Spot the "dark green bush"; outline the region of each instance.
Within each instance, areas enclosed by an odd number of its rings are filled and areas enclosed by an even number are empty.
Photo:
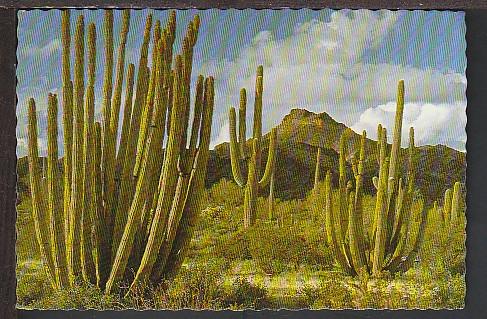
[[[239,260],[243,260],[251,258],[251,254],[249,248],[249,239],[244,230],[238,230],[238,231],[222,236],[217,239],[213,253],[214,257],[224,258],[230,261]]]
[[[457,224],[453,225],[449,228],[445,227],[442,218],[442,207],[439,207],[437,213],[430,209],[425,235],[424,243],[421,250],[420,256],[422,264],[431,268],[436,268],[436,270],[446,270],[453,275],[458,274],[464,275],[465,271],[465,261],[466,219],[464,211],[465,203],[461,201],[460,213],[458,217]]]
[[[72,309],[82,310],[89,309],[97,309],[101,310],[108,309],[123,309],[126,307],[119,300],[119,298],[113,295],[106,295],[96,286],[86,283],[79,283],[67,289],[58,291],[52,291],[49,293],[44,293],[43,298],[36,301],[29,305],[29,308],[40,309],[61,309],[65,310]]]
[[[194,309],[221,309],[223,306],[223,297],[225,294],[223,286],[224,265],[214,260],[210,260],[205,264],[191,264],[183,268],[173,282],[168,285],[166,290],[163,285],[153,293],[154,307],[157,309],[181,309],[185,308]]]
[[[303,257],[306,253],[306,249],[305,240],[296,233],[290,228],[283,228],[272,225],[262,224],[264,225],[257,225],[249,229],[247,234],[249,239],[249,249],[251,257],[263,271],[268,274],[277,274],[289,269],[296,269],[301,262]]]
[[[232,181],[223,178],[218,182],[213,185],[208,191],[208,199],[211,206],[220,205],[224,206],[228,208],[234,208],[243,204],[244,198],[244,190],[237,185]]]
[[[26,262],[22,262],[17,265],[17,305],[24,307],[29,307],[37,301],[43,299],[45,295],[50,295],[53,289],[45,274],[45,270],[41,262],[27,261]]]
[[[225,301],[226,305],[234,309],[262,309],[268,307],[267,296],[267,290],[263,287],[254,284],[250,282],[246,279],[239,276],[232,284],[230,289],[227,293]]]
[[[336,278],[331,278],[321,282],[318,287],[310,286],[305,286],[300,290],[300,294],[303,294],[311,308],[316,309],[322,309],[327,308],[336,309],[353,308],[352,292],[350,288],[344,284],[344,281]]]

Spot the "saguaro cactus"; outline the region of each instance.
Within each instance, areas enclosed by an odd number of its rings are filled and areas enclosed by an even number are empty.
[[[234,179],[238,186],[245,188],[244,211],[244,227],[248,227],[255,224],[256,219],[257,199],[259,189],[264,187],[270,182],[275,166],[277,132],[275,128],[271,130],[269,145],[269,152],[265,170],[262,178],[260,178],[262,149],[261,151],[262,129],[262,103],[263,81],[263,67],[259,66],[257,70],[257,74],[255,90],[254,117],[252,143],[250,156],[248,156],[246,146],[246,92],[244,88],[240,92],[239,123],[238,140],[237,139],[237,129],[236,112],[234,107],[230,108],[229,116],[230,128],[230,150],[232,171]],[[248,167],[247,178],[244,180],[240,161],[246,161]]]
[[[377,148],[378,152],[379,176],[372,179],[377,190],[375,209],[373,213],[371,228],[367,231],[364,224],[363,211],[363,169],[366,156],[365,151],[366,132],[362,133],[358,162],[352,163],[354,175],[355,189],[347,193],[345,168],[346,160],[347,130],[343,133],[340,142],[340,174],[338,194],[338,209],[334,209],[331,188],[331,176],[328,172],[325,184],[326,194],[325,206],[327,241],[331,246],[337,261],[346,272],[353,275],[363,272],[368,272],[376,276],[384,270],[395,271],[408,269],[412,264],[422,244],[426,222],[426,215],[429,209],[429,203],[424,203],[422,208],[418,213],[413,208],[413,200],[417,191],[414,186],[415,162],[414,129],[410,127],[407,175],[404,180],[398,177],[400,162],[399,158],[404,102],[404,81],[399,81],[398,89],[397,106],[392,148],[387,155],[387,137],[386,130],[379,123]],[[416,231],[410,231],[414,227],[418,227]]]
[[[275,209],[274,190],[275,188],[275,170],[273,170],[270,182],[269,190],[268,203],[268,218],[269,220],[273,220],[275,217],[274,211]]]
[[[125,59],[125,48],[130,18],[129,11],[124,11],[114,90],[112,90],[113,58],[113,13],[107,11],[105,18],[106,57],[103,102],[103,123],[94,122],[95,93],[96,29],[94,24],[89,25],[87,34],[88,68],[86,92],[84,82],[84,16],[78,19],[74,44],[75,50],[74,90],[71,91],[69,10],[62,13],[64,134],[64,205],[59,187],[57,137],[57,97],[49,93],[48,130],[47,195],[42,189],[37,140],[37,122],[35,100],[29,100],[29,167],[35,228],[42,258],[53,287],[60,289],[69,286],[82,279],[96,284],[108,293],[117,291],[121,283],[132,281],[131,288],[147,280],[157,283],[164,278],[173,278],[181,266],[194,230],[196,219],[204,204],[202,195],[208,158],[214,100],[214,80],[200,75],[196,85],[194,113],[190,137],[188,133],[190,106],[192,59],[200,22],[198,15],[190,22],[183,43],[182,54],[173,59],[173,46],[176,30],[176,15],[173,11],[164,30],[155,22],[152,71],[147,68],[148,47],[152,25],[152,15],[148,16],[141,50],[134,101],[132,101],[135,72],[133,63],[129,65],[126,83],[127,89],[120,145],[116,148]]]
[[[319,146],[317,149],[316,161],[314,179],[313,190],[312,190],[314,195],[316,196],[318,189],[320,180],[321,166],[321,149]]]

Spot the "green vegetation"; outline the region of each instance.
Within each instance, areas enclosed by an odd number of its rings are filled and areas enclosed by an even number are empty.
[[[404,82],[400,81],[398,87],[397,105],[392,147],[388,155],[388,149],[386,129],[379,124],[377,145],[378,153],[379,177],[374,176],[372,180],[377,190],[375,208],[370,218],[372,222],[368,228],[364,228],[363,205],[363,172],[364,168],[366,132],[364,130],[360,143],[359,158],[352,157],[352,166],[355,183],[347,180],[346,172],[347,136],[349,131],[343,132],[340,141],[338,210],[334,208],[331,192],[331,173],[327,174],[325,183],[326,189],[325,205],[327,241],[332,248],[336,259],[347,274],[356,275],[364,272],[378,276],[385,270],[393,272],[408,270],[413,264],[423,242],[428,212],[430,208],[423,200],[421,211],[415,214],[414,205],[414,198],[418,196],[415,187],[416,164],[415,160],[414,129],[410,127],[409,142],[409,153],[407,165],[407,175],[404,179],[399,176],[398,165],[403,164],[399,160],[404,103]],[[458,205],[459,183],[455,183],[456,192],[450,209],[452,218],[456,220]],[[418,228],[413,229],[416,223]]]
[[[19,305],[30,308],[36,307],[116,309],[181,308],[211,309],[278,308],[362,308],[366,307],[391,308],[463,308],[465,292],[465,230],[464,199],[460,197],[459,220],[449,234],[445,232],[442,224],[435,221],[442,219],[442,206],[438,206],[437,215],[431,210],[428,214],[423,245],[412,267],[406,272],[393,274],[387,271],[376,277],[363,273],[354,277],[347,275],[335,260],[331,249],[326,243],[324,210],[316,214],[314,207],[315,197],[311,193],[303,200],[276,200],[275,211],[280,216],[284,216],[284,226],[268,221],[266,199],[259,196],[257,207],[257,223],[248,232],[244,230],[242,217],[243,211],[244,191],[231,181],[223,179],[207,190],[206,195],[207,204],[200,216],[188,254],[180,272],[171,284],[137,290],[134,294],[125,298],[114,295],[104,296],[100,289],[92,285],[80,284],[73,290],[51,291],[38,261],[36,265],[27,262],[19,262]],[[375,209],[375,197],[366,194],[363,199],[364,223],[369,226],[373,222],[367,218]],[[30,246],[19,246],[19,256],[34,258],[30,253]],[[325,200],[325,182],[318,185],[317,197],[321,202]],[[24,224],[18,233],[21,238],[34,227]],[[335,189],[332,194],[337,204],[339,194]],[[420,211],[422,205],[416,205],[415,212]],[[29,219],[26,212],[18,214]]]
[[[125,46],[130,20],[129,12],[124,10],[114,87],[113,82],[113,12],[106,10],[104,27],[105,47],[105,68],[101,123],[94,121],[95,90],[96,26],[90,23],[87,30],[87,88],[84,82],[85,31],[83,15],[78,18],[74,40],[75,64],[73,81],[70,70],[70,11],[64,11],[62,17],[63,121],[65,158],[58,160],[58,100],[55,94],[48,94],[47,158],[39,158],[36,102],[29,100],[28,135],[29,139],[28,174],[23,160],[19,161],[18,250],[18,300],[20,306],[39,308],[151,309],[340,308],[455,308],[463,307],[465,292],[465,202],[462,191],[462,168],[455,173],[459,180],[427,177],[433,155],[451,167],[461,166],[463,156],[441,149],[436,154],[414,146],[414,129],[410,128],[408,150],[401,148],[404,101],[404,81],[399,82],[396,114],[392,145],[388,145],[386,130],[379,124],[377,142],[367,140],[365,131],[361,136],[324,115],[313,116],[304,111],[294,111],[266,135],[262,134],[263,66],[257,68],[253,136],[246,141],[246,90],[241,90],[238,134],[235,108],[230,108],[230,143],[209,151],[214,100],[214,80],[200,75],[196,81],[193,110],[190,105],[193,49],[197,40],[200,21],[197,15],[190,23],[182,44],[182,53],[173,57],[176,22],[175,12],[171,13],[165,28],[158,20],[152,29],[152,15],[147,18],[134,91],[135,66],[130,63],[126,77],[127,92],[120,135],[118,131],[124,73]],[[151,70],[147,62],[151,31],[153,35]],[[225,167],[230,167],[230,177],[225,179]],[[263,175],[260,168],[263,160],[267,163]],[[433,181],[442,183],[431,188],[427,185]],[[262,192],[269,183],[269,194]],[[29,239],[34,232],[36,243]]]
[[[115,85],[113,89],[113,11],[105,11],[104,35],[106,51],[102,124],[94,121],[94,96],[96,49],[96,26],[89,23],[87,36],[88,80],[86,90],[84,86],[85,27],[83,15],[78,17],[74,39],[75,66],[73,83],[70,74],[70,18],[68,9],[62,13],[63,73],[63,118],[66,156],[64,160],[62,185],[58,164],[58,103],[56,95],[48,94],[48,139],[47,174],[40,168],[36,106],[34,99],[29,100],[29,172],[33,222],[42,262],[49,282],[55,291],[76,286],[79,281],[99,287],[107,294],[117,292],[120,287],[129,283],[131,292],[141,285],[173,279],[182,263],[193,233],[195,219],[202,208],[202,199],[208,157],[214,99],[214,79],[199,76],[196,85],[192,127],[188,137],[190,107],[192,58],[200,23],[198,15],[190,22],[183,43],[182,53],[173,58],[173,44],[175,39],[176,15],[172,12],[164,29],[156,21],[153,38],[152,71],[146,66],[153,17],[148,15],[141,49],[134,104],[130,98],[126,102],[120,144],[117,154],[116,146],[125,60],[125,46],[130,20],[129,10],[124,11],[121,31]],[[130,97],[133,91],[134,66],[130,64],[127,78],[127,92]],[[167,138],[163,157],[161,153],[165,134]]]
[[[243,88],[240,93],[239,122],[238,140],[237,141],[236,115],[235,108],[230,108],[229,118],[230,124],[230,153],[233,178],[238,185],[245,188],[244,213],[244,227],[247,228],[255,224],[257,199],[259,188],[263,188],[274,179],[274,169],[276,157],[276,129],[271,130],[269,146],[269,153],[265,170],[261,179],[260,177],[262,156],[261,142],[262,136],[262,103],[263,81],[263,67],[259,66],[257,70],[254,110],[254,122],[253,133],[251,141],[251,155],[247,157],[246,142],[246,92]],[[240,161],[247,161],[248,173],[245,181],[242,175]],[[270,202],[271,208],[270,213],[272,216],[272,200],[273,192],[271,192]],[[272,182],[272,191],[274,182]]]

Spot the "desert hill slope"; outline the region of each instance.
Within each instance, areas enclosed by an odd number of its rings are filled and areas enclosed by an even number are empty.
[[[276,196],[282,199],[303,198],[313,186],[317,147],[321,147],[321,177],[327,170],[331,170],[336,183],[338,172],[338,145],[341,133],[348,127],[336,121],[326,113],[317,114],[303,109],[293,109],[282,121],[277,127],[278,137],[278,153],[276,171]],[[418,146],[416,183],[422,194],[432,199],[441,199],[445,190],[453,185],[455,181],[465,182],[466,170],[466,154],[443,145]],[[218,144],[210,153],[206,185],[209,187],[223,178],[232,179],[229,151],[229,143]],[[365,189],[372,191],[372,177],[378,174],[377,156],[375,140],[367,139],[366,146],[365,180]],[[28,190],[28,168],[27,157],[18,159],[18,191],[20,195]],[[349,141],[347,157],[349,160],[353,153],[357,150],[360,136],[352,131]],[[401,168],[403,175],[407,169],[406,150],[402,149],[401,155],[403,164]],[[265,134],[263,144],[263,159],[265,162],[267,155],[268,135]],[[353,176],[349,166],[349,179]],[[403,135],[403,140],[408,138]],[[267,193],[267,188],[262,193]]]

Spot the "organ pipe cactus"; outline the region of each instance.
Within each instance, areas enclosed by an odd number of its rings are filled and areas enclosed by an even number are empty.
[[[398,96],[392,147],[388,154],[386,130],[379,123],[377,150],[378,154],[379,176],[372,179],[377,190],[375,209],[373,213],[370,229],[365,229],[363,202],[363,178],[364,162],[366,158],[365,149],[366,134],[364,130],[361,137],[358,162],[355,158],[353,164],[354,181],[355,187],[350,189],[347,185],[346,174],[346,162],[348,131],[343,132],[340,141],[340,156],[338,202],[334,207],[331,183],[331,175],[328,171],[325,182],[325,223],[328,243],[334,252],[335,258],[342,268],[349,274],[355,275],[365,271],[376,276],[385,270],[394,272],[407,270],[412,264],[421,246],[424,234],[429,203],[422,203],[422,208],[418,211],[412,207],[416,191],[414,183],[415,165],[414,129],[410,127],[407,175],[403,178],[399,177],[401,161],[399,160],[404,102],[404,82],[400,81],[398,85]]]
[[[320,180],[321,166],[321,149],[319,146],[317,149],[316,162],[314,178],[313,193],[316,197],[317,194]]]
[[[261,147],[262,133],[262,103],[263,81],[263,66],[258,66],[257,73],[255,91],[253,134],[251,141],[251,151],[249,157],[246,146],[246,92],[244,88],[240,92],[239,121],[238,136],[237,140],[237,127],[236,112],[234,107],[230,108],[229,116],[230,128],[230,150],[232,171],[233,177],[238,186],[245,188],[244,209],[244,228],[254,225],[256,220],[257,198],[259,189],[264,187],[270,182],[275,166],[277,130],[273,128],[270,134],[269,151],[265,170],[261,179],[261,163],[262,151]],[[246,161],[248,169],[246,180],[243,175],[241,168],[241,161]]]
[[[38,143],[37,122],[36,107],[34,99],[30,98],[28,105],[28,152],[30,188],[32,199],[32,211],[37,241],[39,245],[40,256],[43,260],[47,275],[54,289],[59,284],[56,280],[55,269],[51,251],[52,248],[51,243],[53,242],[47,231],[49,228],[49,217],[46,205],[46,199],[43,195],[41,180],[42,173],[38,158]],[[52,128],[52,125],[47,126]]]
[[[82,280],[95,284],[109,293],[117,291],[122,283],[131,283],[131,289],[148,280],[157,284],[163,279],[173,279],[182,264],[194,231],[196,220],[204,204],[202,195],[208,162],[214,99],[214,81],[212,77],[199,76],[195,92],[194,116],[189,134],[192,59],[200,22],[198,15],[190,22],[183,43],[182,53],[173,58],[173,47],[176,29],[176,14],[172,11],[164,29],[157,21],[154,30],[153,62],[150,70],[147,61],[153,16],[148,15],[141,51],[136,84],[134,89],[135,67],[129,63],[127,74],[126,89],[121,132],[118,131],[125,60],[125,48],[130,18],[129,11],[125,10],[123,16],[114,86],[113,81],[113,12],[106,11],[104,30],[106,55],[102,104],[103,122],[94,122],[95,93],[96,29],[93,23],[87,27],[87,84],[84,83],[85,29],[83,15],[78,18],[74,40],[75,56],[74,77],[71,81],[70,60],[71,37],[69,11],[63,11],[61,32],[62,40],[64,156],[63,184],[58,174],[57,117],[57,97],[50,93],[48,99],[48,126],[47,195],[43,190],[37,140],[38,133],[35,100],[29,100],[29,167],[34,219],[37,239],[48,276],[54,288],[62,289]],[[120,132],[120,143],[116,146]]]
[[[442,219],[447,230],[450,230],[453,225],[456,225],[459,215],[461,191],[461,185],[459,181],[454,184],[453,190],[448,188],[445,192],[444,198]]]
[[[273,171],[272,174],[270,182],[269,190],[268,203],[268,218],[269,220],[273,220],[275,215],[274,213],[275,209],[274,192],[275,186],[275,171]]]
[[[57,113],[58,103],[56,95],[49,94],[48,99],[48,146],[47,163],[48,207],[50,227],[51,243],[51,249],[53,258],[55,279],[57,288],[65,287],[68,283],[68,274],[65,244],[65,239],[63,213],[61,202],[61,190],[59,187],[58,145],[57,140],[58,133],[57,122]]]

